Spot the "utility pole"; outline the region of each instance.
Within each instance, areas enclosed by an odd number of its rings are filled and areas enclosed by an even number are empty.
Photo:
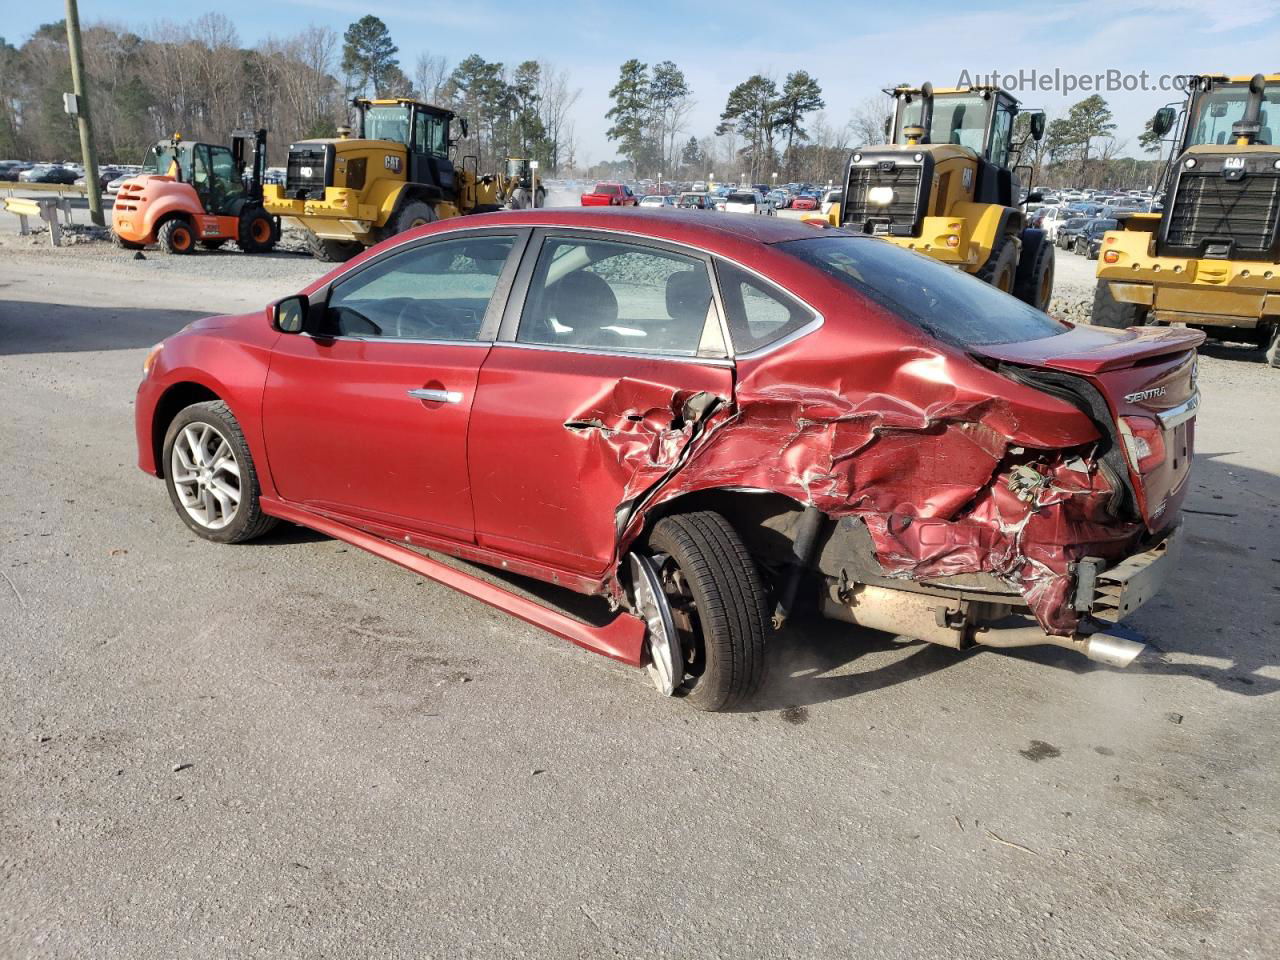
[[[74,93],[74,99],[71,103],[77,118],[82,150],[82,162],[85,169],[85,179],[91,220],[98,226],[106,226],[101,203],[99,176],[90,120],[89,99],[86,90],[77,0],[66,0],[66,24]]]

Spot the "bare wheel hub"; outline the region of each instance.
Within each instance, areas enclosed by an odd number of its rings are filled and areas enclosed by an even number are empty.
[[[679,635],[673,622],[671,609],[667,601],[658,572],[662,557],[652,558],[632,551],[630,555],[632,582],[633,604],[638,614],[647,623],[646,642],[649,659],[646,668],[655,687],[662,695],[671,696],[682,685],[684,678],[684,662]]]

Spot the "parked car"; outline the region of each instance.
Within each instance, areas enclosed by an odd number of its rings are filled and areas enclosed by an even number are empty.
[[[714,200],[707,192],[688,191],[679,195],[678,206],[682,209],[692,209],[710,211],[715,209]]]
[[[1078,237],[1090,220],[1084,217],[1072,217],[1062,222],[1056,232],[1056,245],[1060,248],[1068,251],[1072,250]]]
[[[135,406],[139,467],[163,479],[176,514],[195,535],[223,544],[254,540],[282,519],[309,527],[431,577],[578,644],[649,672],[657,689],[709,710],[740,704],[760,687],[771,631],[807,601],[827,616],[955,647],[1053,644],[1122,666],[1142,649],[1107,627],[1145,602],[1171,570],[1190,470],[1198,330],[1116,330],[1062,323],[965,274],[871,236],[819,232],[793,220],[675,217],[651,211],[616,213],[544,209],[535,230],[521,212],[442,220],[391,238],[264,310],[195,321],[148,352]],[[616,613],[606,620],[581,619],[540,603],[521,590],[431,558],[430,550],[606,599]]]
[[[581,206],[636,206],[638,201],[631,188],[622,183],[612,182],[598,182],[592,191],[581,195]]]
[[[790,195],[785,189],[776,189],[769,192],[767,198],[770,202],[775,210],[785,208],[789,205],[790,199]]]
[[[18,178],[20,182],[62,184],[73,185],[78,175],[75,170],[67,167],[44,164],[40,164],[21,172]]]
[[[118,173],[115,177],[106,184],[104,189],[109,196],[116,196],[124,183],[138,175],[139,171],[135,169],[129,169]]]
[[[1074,252],[1084,255],[1089,261],[1098,259],[1102,238],[1106,231],[1116,229],[1118,225],[1117,219],[1099,218],[1089,221],[1081,231],[1073,246]]]
[[[105,190],[109,184],[120,176],[120,172],[117,168],[110,166],[99,168],[99,190]],[[82,173],[74,180],[74,185],[82,187],[86,185],[86,176]]]
[[[676,198],[669,195],[650,194],[645,196],[640,199],[639,206],[643,207],[660,208],[673,208],[676,202]]]
[[[0,181],[13,182],[18,181],[20,175],[24,170],[29,168],[29,165],[16,161],[4,161],[0,163]]]
[[[772,215],[774,211],[765,199],[755,190],[739,190],[728,193],[725,197],[724,211],[730,213],[745,213],[757,215]]]
[[[829,213],[833,205],[837,204],[842,202],[843,193],[843,189],[832,189],[823,193],[819,207],[819,211],[825,215]]]
[[[803,210],[807,211],[818,210],[820,201],[818,197],[812,194],[804,193],[793,197],[790,207],[795,210]]]

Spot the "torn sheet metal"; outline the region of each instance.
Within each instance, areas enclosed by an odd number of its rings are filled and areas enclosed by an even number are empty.
[[[746,488],[781,493],[834,517],[857,516],[865,521],[885,574],[918,580],[965,573],[991,573],[1022,593],[1046,632],[1069,635],[1078,623],[1070,600],[1073,563],[1084,555],[1116,559],[1128,553],[1141,534],[1141,524],[1118,521],[1106,511],[1114,493],[1092,458],[1100,436],[1085,417],[1032,418],[1007,396],[957,387],[942,354],[923,352],[897,364],[892,377],[912,379],[910,391],[891,381],[878,389],[856,389],[838,379],[827,387],[743,381],[734,400],[684,392],[661,384],[624,379],[611,386],[564,424],[592,448],[591,466],[612,472],[625,492],[618,509],[620,557],[641,530],[652,507],[686,493],[715,488]],[[901,397],[923,395],[925,403],[909,403]],[[1015,395],[1022,387],[1003,381]]]

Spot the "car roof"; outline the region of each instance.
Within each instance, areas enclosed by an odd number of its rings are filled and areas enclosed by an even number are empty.
[[[580,228],[635,232],[638,236],[669,240],[713,249],[726,250],[739,246],[741,241],[770,244],[820,236],[816,228],[798,220],[759,217],[743,220],[721,221],[698,214],[671,212],[655,213],[636,208],[621,209],[601,208],[540,208],[535,210],[505,211],[447,219],[418,229],[425,232],[506,225],[522,227]]]

